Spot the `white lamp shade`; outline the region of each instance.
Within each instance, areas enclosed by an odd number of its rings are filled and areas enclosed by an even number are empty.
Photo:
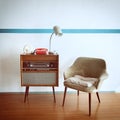
[[[59,26],[54,26],[53,28],[55,35],[62,36],[62,32]]]

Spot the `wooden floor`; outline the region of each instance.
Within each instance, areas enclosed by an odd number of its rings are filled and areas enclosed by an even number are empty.
[[[62,103],[63,93],[56,93],[56,103],[53,102],[53,97],[51,93],[50,94],[46,93],[47,94],[40,93],[35,94],[31,93],[29,96],[29,101],[26,103],[23,102],[24,96],[24,94],[20,93],[1,93],[0,96],[0,120],[120,120],[120,94],[118,93],[100,93],[101,103],[99,104],[97,99],[96,94],[93,93],[92,96],[92,114],[90,118],[88,115],[88,94],[86,93],[80,93],[79,97],[74,93],[67,93],[66,98],[65,105],[66,106],[62,107]]]

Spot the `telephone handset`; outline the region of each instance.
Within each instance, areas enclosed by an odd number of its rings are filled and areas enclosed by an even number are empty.
[[[46,48],[36,48],[34,52],[34,54],[39,55],[44,55],[48,54],[48,49]]]

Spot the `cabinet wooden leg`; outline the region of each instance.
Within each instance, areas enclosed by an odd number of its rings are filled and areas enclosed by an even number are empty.
[[[29,86],[26,86],[25,94],[24,98],[24,102],[26,102],[27,97],[28,99],[29,90]]]
[[[77,90],[77,94],[79,97],[79,90]]]
[[[55,91],[54,86],[52,87],[53,91],[54,102],[56,103]]]

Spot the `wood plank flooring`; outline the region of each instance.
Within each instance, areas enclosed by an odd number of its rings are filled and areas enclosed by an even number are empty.
[[[100,93],[101,103],[99,104],[95,93],[92,94],[92,108],[91,117],[88,116],[88,94],[86,93],[80,93],[79,98],[76,93],[77,92],[73,93],[67,93],[64,107],[62,107],[62,105],[63,93],[56,93],[56,103],[54,103],[53,97],[52,93],[48,94],[49,93],[38,93],[40,94],[30,93],[29,96],[29,101],[25,103],[24,102],[24,94],[22,93],[0,93],[0,120],[120,120],[120,93]]]

